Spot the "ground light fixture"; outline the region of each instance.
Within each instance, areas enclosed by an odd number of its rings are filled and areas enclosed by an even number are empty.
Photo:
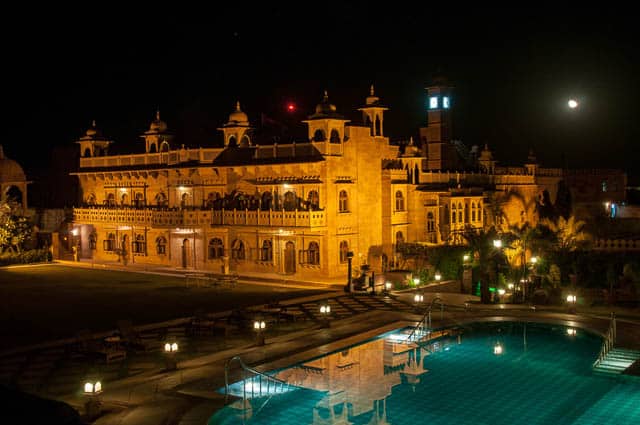
[[[418,293],[414,295],[414,301],[417,305],[418,304],[422,303],[424,299],[424,295],[422,294],[418,294]]]
[[[386,281],[384,286],[387,293],[390,292],[390,291],[392,287],[392,283],[390,281]]]
[[[468,262],[470,259],[470,255],[466,254],[464,254],[463,257],[463,262]]]
[[[570,336],[576,336],[577,332],[575,328],[567,328],[566,331],[567,335]]]
[[[415,286],[418,286],[420,283],[420,279],[416,277],[417,278],[413,278],[413,282]]]
[[[434,276],[434,277],[436,281],[440,281],[442,277],[440,273],[438,272],[436,272]]]
[[[167,370],[173,370],[177,369],[177,361],[176,357],[179,347],[177,342],[168,342],[164,344],[165,366]]]
[[[331,312],[331,308],[327,301],[326,303],[321,304],[319,309],[322,319],[322,326],[324,327],[328,327],[330,326],[329,321],[329,315]]]
[[[504,350],[502,345],[500,343],[496,343],[493,348],[493,351],[494,355],[502,355]]]
[[[570,313],[575,314],[575,307],[577,300],[577,299],[576,295],[572,294],[568,294],[566,298]]]
[[[264,320],[259,319],[254,321],[254,325],[253,328],[256,333],[256,345],[261,346],[265,345],[265,341],[264,332],[266,328],[266,324]]]
[[[100,395],[102,392],[102,384],[100,380],[88,379],[84,384],[83,392],[86,400],[84,405],[85,409],[85,413],[88,419],[92,420],[96,418],[100,415],[101,405]]]

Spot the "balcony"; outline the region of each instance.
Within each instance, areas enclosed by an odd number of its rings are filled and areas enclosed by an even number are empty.
[[[270,210],[266,211],[258,210],[214,210],[212,213],[212,219],[211,223],[214,225],[237,225],[256,226],[279,227],[321,227],[326,226],[325,211],[278,211]]]

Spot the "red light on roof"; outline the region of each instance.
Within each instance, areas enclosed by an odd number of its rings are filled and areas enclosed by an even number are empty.
[[[296,108],[294,104],[293,103],[289,103],[288,105],[287,103],[287,110],[288,112],[292,112],[295,111]]]

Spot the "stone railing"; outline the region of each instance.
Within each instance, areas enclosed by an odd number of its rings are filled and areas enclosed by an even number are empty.
[[[148,209],[124,208],[103,208],[97,207],[95,208],[74,208],[73,211],[75,223],[89,224],[94,223],[111,223],[125,225],[138,225],[149,226],[152,224],[156,211]]]
[[[196,149],[185,149],[173,150],[168,152],[120,155],[92,157],[84,157],[80,158],[80,168],[115,167],[152,165],[157,164],[174,164],[189,161],[212,162],[222,150],[221,148],[198,148]]]
[[[618,251],[640,251],[640,239],[597,239],[594,241],[593,248],[595,250]]]
[[[326,225],[325,211],[278,211],[270,210],[266,211],[258,210],[215,210],[211,212],[212,216],[211,224],[216,225],[238,225],[257,226],[280,227],[321,227]]]

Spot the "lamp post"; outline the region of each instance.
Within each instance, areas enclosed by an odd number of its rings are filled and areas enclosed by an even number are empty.
[[[424,300],[424,295],[421,293],[416,293],[414,296],[414,301],[416,310],[419,312],[422,310],[420,308]]]
[[[417,278],[413,278],[413,282],[416,287],[418,287],[420,284],[420,278],[416,277]]]
[[[331,312],[331,308],[328,302],[323,302],[320,306],[319,310],[322,318],[322,327],[330,328],[329,316],[330,312]]]
[[[259,346],[264,346],[265,344],[265,340],[264,333],[266,326],[266,324],[264,320],[255,320],[254,323],[254,330],[256,333],[256,345]]]
[[[386,281],[384,285],[385,293],[385,294],[387,297],[390,293],[392,287],[392,283],[390,281]]]
[[[442,277],[440,273],[436,271],[435,275],[434,276],[436,282],[439,282],[440,281]]]
[[[94,379],[89,379],[84,383],[83,393],[86,399],[84,407],[85,407],[85,412],[87,419],[92,420],[99,416],[100,412],[101,406],[100,394],[102,393],[102,386],[101,381]]]
[[[572,294],[569,294],[566,299],[568,305],[569,313],[574,314],[576,313],[575,304],[576,306],[577,299],[576,295]]]
[[[494,355],[502,355],[504,351],[504,349],[501,343],[500,344],[499,342],[494,345],[493,350]]]
[[[177,342],[168,342],[164,344],[165,366],[167,370],[177,370],[177,362],[176,358],[178,350],[178,346]]]

